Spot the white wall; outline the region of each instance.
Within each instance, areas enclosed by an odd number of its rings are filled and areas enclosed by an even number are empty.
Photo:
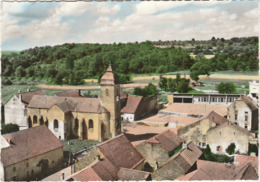
[[[27,129],[28,127],[27,118],[26,120],[25,106],[21,101],[15,94],[5,105],[4,107],[5,109],[5,124],[7,124],[11,123],[16,124],[20,127],[20,131],[22,129]]]
[[[54,128],[54,120],[50,122],[48,127],[55,135],[58,139],[60,138],[62,140],[64,140],[65,138],[64,132],[65,134],[64,122],[62,120],[58,120],[58,125],[59,127],[55,129]]]
[[[135,121],[134,120],[134,116],[136,115],[132,114],[124,113],[123,116],[123,120],[127,120],[131,122]]]
[[[209,144],[210,147],[212,152],[216,154],[227,154],[225,150],[226,150],[231,143],[235,143],[236,146],[235,151],[235,152],[239,151],[241,153],[246,153],[249,151],[243,147],[238,140],[235,140],[231,142],[220,142],[212,144]],[[221,151],[217,151],[217,147],[220,146],[224,149]]]

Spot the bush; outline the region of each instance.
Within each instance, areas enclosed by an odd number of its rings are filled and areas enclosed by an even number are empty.
[[[233,143],[231,143],[226,150],[226,152],[230,155],[234,154],[235,152],[236,145]]]
[[[150,83],[149,84],[149,85],[142,89],[143,88],[134,88],[134,95],[142,96],[145,97],[149,97],[154,96],[158,94],[157,87]]]
[[[222,154],[216,154],[212,153],[210,148],[208,144],[206,148],[207,149],[202,149],[203,153],[203,159],[206,160],[215,162],[224,163],[224,162],[226,163],[234,161],[232,159],[232,158],[226,155]]]
[[[2,132],[1,130],[2,134],[12,133],[13,132],[19,131],[19,126],[16,124],[15,124],[9,123],[11,124],[2,125]]]
[[[217,87],[219,93],[229,94],[233,94],[236,93],[236,88],[234,84],[235,83],[230,82],[226,83],[221,82]]]

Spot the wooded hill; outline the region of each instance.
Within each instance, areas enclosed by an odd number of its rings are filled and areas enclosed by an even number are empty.
[[[199,59],[193,59],[188,51],[181,48],[174,47],[163,49],[154,46],[150,40],[142,43],[135,42],[137,43],[99,44],[66,44],[54,46],[37,47],[28,49],[17,53],[2,55],[2,76],[8,77],[12,76],[19,77],[31,77],[54,78],[58,84],[64,83],[69,84],[79,84],[82,79],[91,78],[98,78],[104,73],[109,63],[112,63],[116,72],[123,77],[128,74],[159,73],[163,73],[189,69],[196,70],[203,65],[198,74],[204,74],[203,70],[211,71],[228,70],[234,70],[253,71],[258,70],[258,60],[255,55],[255,51],[250,51],[245,54],[237,55],[232,53],[224,54],[217,54],[214,59],[208,60],[203,58],[203,55],[198,56]]]

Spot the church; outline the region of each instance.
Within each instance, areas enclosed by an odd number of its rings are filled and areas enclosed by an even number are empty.
[[[110,64],[100,82],[102,92],[102,96],[98,98],[70,97],[60,97],[41,95],[34,95],[31,100],[27,108],[27,115],[26,115],[29,127],[35,127],[40,125],[44,125],[50,129],[55,135],[55,136],[61,140],[66,140],[75,138],[82,139],[102,141],[112,138],[122,133],[122,129],[120,99],[120,90],[119,77],[114,72]]]

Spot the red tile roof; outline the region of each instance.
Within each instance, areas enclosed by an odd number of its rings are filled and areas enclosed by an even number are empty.
[[[192,142],[190,142],[185,149],[181,151],[179,155],[181,155],[187,162],[188,164],[189,162],[189,165],[193,166],[195,163],[199,158],[202,154],[202,151]]]
[[[6,148],[3,148],[1,154],[1,158],[4,165],[4,166],[8,166],[22,161],[31,158],[48,152],[59,148],[63,147],[63,145],[60,140],[58,140],[56,136],[47,128],[44,126],[39,126],[32,128],[28,129],[4,135],[3,135],[6,140],[11,144],[11,146]]]
[[[200,119],[200,121],[206,119],[208,119],[216,123],[217,124],[221,124],[227,122],[229,122],[229,120],[225,118],[221,115],[218,113],[214,111],[211,111],[210,113]]]
[[[122,168],[121,167],[118,173],[118,180],[123,181],[143,181],[147,180],[148,176],[149,178],[150,173],[148,172],[137,170]]]
[[[197,167],[199,169],[195,171],[186,175],[186,177],[182,177],[181,179],[178,178],[177,180],[234,180],[249,179],[254,180],[258,179],[257,173],[250,162],[246,164],[238,165],[227,164],[201,160],[197,160]]]
[[[258,158],[257,156],[250,156],[240,155],[236,155],[235,158],[235,162],[237,162],[240,164],[238,165],[243,165],[249,162],[250,162],[255,169],[258,175],[258,167],[259,163]]]
[[[103,143],[98,146],[98,148],[103,154],[112,164],[118,168],[124,167],[125,168],[133,169],[134,168],[144,161],[144,158],[136,149],[124,135],[120,135]]]
[[[157,135],[146,141],[148,143],[156,143],[161,144],[163,148],[170,152],[177,148],[178,146],[182,144],[184,140],[173,132],[169,130],[166,131],[161,133]]]
[[[56,93],[56,96],[61,97],[84,97],[80,95],[80,90],[71,90],[73,91],[69,91],[58,93]]]
[[[30,92],[19,93],[17,94],[16,95],[19,99],[21,95],[22,97],[22,102],[27,106],[30,102],[33,96],[36,95],[44,95],[46,94],[42,91],[32,91]]]
[[[160,123],[171,123],[171,122],[183,124],[183,125],[190,124],[198,120],[198,118],[183,116],[176,116],[160,114],[158,114],[153,116],[143,119],[145,120],[142,121],[147,122],[155,123],[153,122]]]
[[[98,175],[91,167],[86,167],[88,168],[85,168],[82,170],[76,173],[72,176],[69,177],[68,180],[73,179],[76,181],[103,181]]]
[[[227,107],[229,106],[223,105],[203,104],[184,103],[183,103],[174,103],[172,104],[166,108],[160,111],[162,112],[179,113],[181,113],[191,115],[204,115],[213,111],[217,112],[223,116],[227,115]]]
[[[114,73],[111,65],[109,65],[109,67],[107,69],[106,73],[102,76],[101,80],[100,85],[112,85],[119,84],[119,77]]]
[[[128,97],[126,106],[120,111],[123,113],[129,113],[134,114],[136,111],[139,105],[140,104],[143,97],[139,96],[137,96],[129,95]]]

